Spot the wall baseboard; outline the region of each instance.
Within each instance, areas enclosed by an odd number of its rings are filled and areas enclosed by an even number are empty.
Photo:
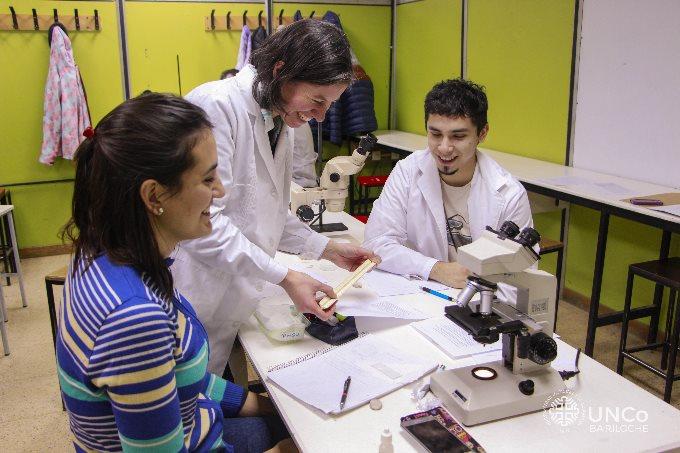
[[[56,245],[35,247],[31,247],[23,248],[19,249],[19,254],[22,259],[31,258],[68,254],[72,253],[72,245],[66,245],[62,244],[60,245]]]
[[[590,297],[565,287],[562,294],[562,300],[580,308],[588,312],[590,305]],[[629,332],[646,339],[650,326],[637,319],[629,321]],[[599,314],[604,315],[616,313],[617,311],[600,303]],[[657,338],[665,338],[665,333],[664,326],[660,325],[659,326]],[[619,329],[621,328],[621,323],[618,323]]]

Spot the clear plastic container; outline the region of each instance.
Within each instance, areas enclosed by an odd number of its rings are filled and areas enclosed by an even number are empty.
[[[297,310],[293,305],[266,305],[258,308],[255,312],[255,316],[265,334],[271,339],[282,342],[290,342],[300,340],[304,337],[305,328],[309,325],[309,321],[301,314]]]

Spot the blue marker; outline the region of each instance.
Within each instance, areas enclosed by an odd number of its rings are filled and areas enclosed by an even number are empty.
[[[425,287],[420,287],[422,290],[430,294],[441,298],[449,301],[453,301],[453,298],[445,294],[429,288]]]

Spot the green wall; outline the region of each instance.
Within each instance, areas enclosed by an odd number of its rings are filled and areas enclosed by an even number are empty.
[[[395,98],[396,120],[396,129],[419,134],[425,134],[423,103],[425,96],[436,82],[460,76],[462,13],[462,0],[424,0],[397,6],[396,68]]]
[[[2,65],[0,72],[0,134],[0,185],[73,178],[72,162],[59,159],[53,167],[38,163],[42,139],[43,96],[49,58],[49,50],[45,31],[8,32],[0,30],[0,61]],[[97,8],[101,22],[101,32],[73,32],[69,34],[72,41],[76,62],[80,68],[86,89],[92,118],[95,122],[123,99],[121,80],[115,7],[112,2],[96,2],[18,0],[11,2],[18,14],[30,14],[32,7],[41,15],[51,15],[54,7],[63,15],[72,15],[75,7],[81,15],[92,15]],[[16,208],[15,219],[20,248],[59,244],[57,232],[69,217],[72,183],[9,187]]]
[[[12,62],[12,70],[0,70],[0,86],[13,88],[0,90],[0,137],[0,185],[9,186],[16,209],[15,219],[20,248],[47,246],[59,244],[58,232],[70,215],[72,183],[37,184],[14,187],[10,184],[74,178],[73,162],[60,159],[51,167],[38,163],[42,134],[43,96],[49,56],[45,32],[18,32],[0,31],[0,62]],[[179,54],[182,86],[182,95],[203,82],[217,79],[221,71],[235,65],[241,31],[206,32],[203,21],[213,8],[219,15],[231,10],[237,20],[246,8],[252,18],[265,6],[260,4],[226,3],[139,2],[128,0],[125,4],[131,89],[133,97],[146,89],[179,94],[177,59]],[[70,32],[76,62],[81,70],[94,123],[124,99],[116,11],[114,2],[18,0],[11,2],[18,14],[29,14],[33,7],[40,14],[51,14],[54,7],[64,15],[78,8],[80,14],[91,14],[97,8],[101,22],[101,32]],[[357,6],[284,3],[274,9],[284,8],[286,16],[292,16],[297,8],[307,17],[314,10],[318,18],[329,8],[338,13],[355,52],[375,85],[376,113],[381,129],[387,126],[389,71],[390,8],[382,6]]]
[[[490,132],[483,146],[511,153],[562,164],[566,158],[570,78],[575,0],[468,0],[467,78],[485,86],[489,99]],[[461,12],[460,1],[423,0],[398,6],[396,129],[423,134],[423,102],[426,91],[437,81],[459,72]],[[612,216],[610,223],[601,302],[611,308],[622,309],[628,264],[657,258],[661,234],[660,230]],[[590,297],[599,220],[599,212],[573,205],[570,215],[565,286]],[[560,213],[543,213],[534,216],[536,226],[544,236],[559,238]],[[634,293],[640,304],[651,301],[654,285],[639,283]],[[540,267],[554,273],[556,258],[554,254],[543,258]],[[680,239],[674,234],[671,246],[671,255],[680,255]]]

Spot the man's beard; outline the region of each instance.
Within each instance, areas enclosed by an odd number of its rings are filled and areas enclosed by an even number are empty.
[[[457,168],[453,169],[449,171],[442,171],[442,170],[438,168],[438,171],[440,175],[450,176],[453,175],[458,172],[459,169]]]

